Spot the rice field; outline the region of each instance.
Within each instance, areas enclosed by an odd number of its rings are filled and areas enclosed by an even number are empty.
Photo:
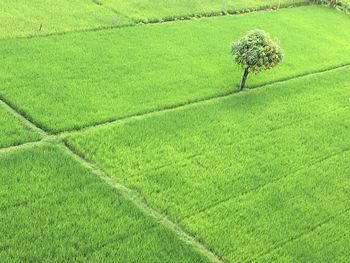
[[[217,15],[224,13],[235,13],[246,12],[252,10],[257,10],[271,8],[289,7],[294,5],[307,4],[307,1],[299,0],[259,0],[261,1],[253,0],[210,0],[173,0],[159,1],[143,0],[142,2],[138,0],[125,1],[121,0],[97,0],[102,4],[111,7],[115,10],[117,10],[121,13],[128,14],[128,16],[137,22],[154,22],[172,20],[176,19],[180,20],[185,19],[188,17],[193,17]]]
[[[169,216],[210,247],[229,262],[250,262],[254,259],[260,261],[260,256],[289,240],[308,233],[310,229],[329,218],[337,217],[349,211],[350,170],[350,110],[349,105],[350,85],[347,78],[350,67],[270,86],[266,88],[173,112],[109,126],[75,135],[68,139],[69,144],[87,158],[97,164],[128,187],[141,193],[147,202]],[[328,88],[334,81],[336,85],[334,91]],[[326,258],[320,258],[314,262],[326,262]],[[309,242],[319,242],[317,235]]]
[[[82,0],[51,2],[40,0],[5,0],[0,3],[0,189],[0,262],[157,262],[192,263],[279,262],[290,263],[329,262],[344,263],[350,261],[350,23],[349,15],[338,10],[300,0],[199,1],[97,0]],[[275,69],[248,76],[248,90],[237,92],[243,72],[235,63],[230,52],[231,44],[252,29],[262,29],[277,37],[284,52],[284,61]]]
[[[101,31],[33,39],[4,41],[0,48],[6,67],[0,69],[1,95],[25,112],[37,125],[55,133],[79,128],[116,119],[174,106],[236,91],[240,81],[242,70],[234,64],[230,54],[230,45],[247,31],[257,27],[264,29],[279,37],[286,56],[284,63],[276,69],[257,76],[252,75],[247,85],[252,88],[265,84],[343,65],[350,63],[350,57],[343,54],[350,53],[348,38],[350,34],[349,17],[331,9],[312,6],[292,9],[287,9],[269,13],[255,13],[242,16],[230,16],[185,22],[125,28],[118,31]],[[329,49],[335,42],[337,47]],[[130,46],[130,42],[139,44]]]
[[[25,125],[9,112],[7,107],[1,107],[0,110],[0,148],[5,148],[10,146],[17,145],[32,141],[35,141],[41,138],[41,135],[36,133],[35,131]],[[2,103],[1,106],[5,106]]]
[[[32,36],[45,35],[54,33],[84,30],[91,28],[106,27],[112,27],[112,23],[116,16],[120,19],[126,19],[124,16],[115,14],[112,10],[96,5],[93,1],[77,0],[63,0],[57,1],[35,0],[26,1],[20,0],[2,0],[0,3],[0,39],[14,38]]]
[[[141,212],[132,204],[84,167],[71,156],[67,154],[62,146],[44,145],[30,149],[26,149],[6,155],[0,155],[1,199],[0,229],[2,233],[0,239],[1,244],[0,257],[3,262],[25,261],[32,262],[42,262],[47,260],[60,262],[73,261],[107,261],[111,258],[122,258],[127,262],[137,262],[141,260],[147,262],[208,262],[205,258],[194,251],[177,237],[146,215]]]
[[[246,12],[252,9],[274,8],[285,7],[308,3],[304,0],[224,0],[202,0],[160,1],[156,2],[147,0],[135,0],[131,1],[117,0],[63,0],[57,1],[35,0],[23,1],[25,0],[2,0],[0,3],[0,39],[31,37],[78,31],[86,31],[104,28],[110,28],[123,27],[151,21],[158,21],[162,19],[172,19],[192,16],[195,15],[218,15],[224,12]]]

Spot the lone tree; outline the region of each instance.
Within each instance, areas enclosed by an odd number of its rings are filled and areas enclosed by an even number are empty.
[[[262,30],[255,30],[250,32],[244,37],[237,42],[232,45],[232,53],[234,57],[237,64],[241,66],[244,70],[244,72],[240,87],[241,92],[245,87],[246,81],[248,76],[251,71],[256,74],[263,70],[271,69],[281,62],[283,58],[283,53],[279,45],[277,40],[273,39],[269,34]]]
[[[337,0],[331,0],[330,3],[330,4],[333,8],[337,7],[337,3],[338,5]]]

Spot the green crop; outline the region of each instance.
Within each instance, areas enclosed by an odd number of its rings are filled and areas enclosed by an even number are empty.
[[[0,191],[1,195],[0,206],[0,241],[1,245],[0,258],[1,262],[15,262],[19,261],[34,262],[42,262],[46,261],[57,262],[81,262],[85,261],[96,262],[116,261],[127,262],[208,262],[187,245],[181,242],[179,238],[150,218],[139,211],[131,202],[127,201],[114,190],[103,182],[70,156],[60,146],[41,146],[4,155],[0,153]]]
[[[220,15],[227,12],[233,13],[248,12],[257,9],[262,9],[284,7],[292,5],[308,4],[305,0],[206,0],[175,0],[161,1],[139,0],[126,1],[114,0],[61,0],[57,1],[37,0],[1,0],[0,5],[0,39],[23,37],[30,37],[76,31],[92,30],[103,28],[121,27],[135,24],[141,21],[146,22],[158,22],[164,20],[169,20],[187,18],[196,15]]]
[[[275,69],[250,78],[248,87],[253,87],[350,63],[350,21],[348,16],[331,9],[320,7],[303,7],[292,9],[285,9],[277,12],[248,14],[243,16],[236,16],[205,19],[188,22],[161,24],[85,33],[26,40],[1,41],[0,49],[5,67],[0,68],[0,94],[30,116],[38,125],[55,132],[79,128],[132,115],[166,108],[233,92],[233,87],[239,85],[242,73],[240,68],[233,63],[230,51],[231,43],[244,35],[249,29],[260,28],[279,38],[284,50],[285,56],[284,62]]]
[[[21,123],[13,116],[11,115],[3,109],[2,109],[0,104],[0,148],[2,148],[20,144],[27,142],[36,140],[40,139],[40,135],[37,134],[33,131],[26,127]]]
[[[325,262],[329,259],[327,254],[299,254],[290,241],[306,237],[316,244],[322,243],[322,237],[311,233],[334,220],[339,220],[348,213],[350,201],[349,161],[350,155],[350,85],[348,79],[350,67],[297,79],[256,90],[166,113],[87,131],[69,138],[68,142],[84,156],[96,163],[110,174],[142,195],[150,205],[168,215],[221,256],[233,262],[244,262],[267,254],[271,256],[275,253],[303,262]],[[339,248],[333,246],[335,256],[346,248],[346,237],[335,240]],[[335,232],[334,236],[342,236],[342,232]],[[342,262],[341,257],[330,261]],[[284,244],[289,244],[285,251]],[[335,229],[341,231],[341,226]],[[349,224],[345,222],[344,228]]]

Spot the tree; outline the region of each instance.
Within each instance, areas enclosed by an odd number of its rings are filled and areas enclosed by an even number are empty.
[[[330,4],[334,9],[337,5],[337,0],[331,0],[330,3]]]
[[[283,58],[283,53],[279,45],[278,41],[272,38],[269,34],[262,30],[255,30],[250,32],[244,37],[232,45],[232,53],[235,59],[235,62],[243,68],[244,72],[240,87],[241,92],[245,87],[246,81],[250,72],[252,72],[256,74],[264,70],[270,69],[276,66]]]

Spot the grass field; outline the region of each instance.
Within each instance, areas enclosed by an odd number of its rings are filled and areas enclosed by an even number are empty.
[[[247,9],[258,9],[285,6],[307,3],[307,1],[299,0],[259,0],[261,1],[253,0],[246,0],[242,1],[232,0],[174,0],[159,1],[143,0],[144,1],[136,0],[127,1],[119,0],[99,0],[100,3],[112,7],[122,13],[126,14],[135,21],[149,21],[163,19],[179,18],[180,19],[189,16],[194,16],[200,14],[206,15],[215,14],[219,14],[223,12],[243,11]]]
[[[3,41],[0,50],[3,55],[6,67],[0,69],[0,93],[24,111],[41,126],[51,131],[59,131],[78,128],[89,125],[144,112],[185,103],[191,101],[234,92],[241,78],[242,70],[235,66],[230,55],[230,44],[241,36],[247,31],[257,27],[265,29],[279,38],[285,52],[285,62],[275,70],[251,77],[248,84],[252,87],[332,67],[350,63],[350,47],[347,42],[350,31],[350,22],[348,16],[327,8],[313,7],[304,7],[267,13],[256,13],[247,15],[215,18],[179,23],[153,25],[142,27],[135,27],[118,30],[81,33],[41,39]]]
[[[301,0],[177,0],[156,1],[142,0],[64,0],[51,2],[42,0],[5,0],[0,2],[0,249],[0,262],[130,262],[219,263],[250,262],[317,263],[324,262],[347,263],[350,257],[350,16],[330,8],[313,5],[295,7],[305,3]],[[230,44],[254,29],[263,29],[277,37],[285,54],[283,63],[275,69],[249,76],[247,91],[237,92],[244,71],[235,65],[230,52]],[[279,5],[286,8],[271,11]],[[253,10],[267,9],[260,12],[249,12]]]
[[[274,85],[265,89],[231,97],[187,109],[89,131],[72,137],[69,141],[82,155],[95,162],[110,174],[123,181],[127,186],[140,192],[147,202],[169,215],[222,256],[231,262],[245,262],[270,250],[309,232],[324,221],[348,211],[350,203],[350,180],[348,172],[350,168],[350,110],[349,106],[350,84],[347,78],[350,73],[350,67]],[[315,255],[311,262],[326,262],[326,258],[319,258]],[[299,256],[291,249],[286,256],[293,258]],[[322,242],[314,235],[312,242]],[[346,239],[339,241],[340,249],[343,244]]]
[[[33,1],[15,0],[2,0],[0,3],[0,38],[8,38],[30,36],[40,35],[61,32],[81,30],[96,27],[101,27],[112,26],[112,22],[114,18],[125,19],[125,17],[119,14],[115,14],[112,10],[96,5],[93,1],[79,0],[65,0],[55,1],[37,0]]]
[[[217,13],[223,11],[244,10],[248,8],[262,8],[293,5],[307,2],[302,0],[234,0],[224,1],[195,0],[169,1],[160,1],[156,2],[147,0],[122,1],[118,0],[62,0],[58,1],[34,0],[27,1],[23,0],[1,0],[0,5],[0,39],[44,35],[65,32],[88,30],[98,28],[108,28],[132,25],[141,20],[168,17],[166,16],[176,17],[178,16],[207,13]]]
[[[208,262],[181,241],[174,235],[140,212],[135,206],[118,195],[114,190],[103,183],[97,176],[92,174],[70,156],[59,146],[43,146],[4,155],[0,155],[0,192],[2,197],[0,201],[0,221],[1,243],[0,256],[1,262],[42,262],[46,261],[57,262],[77,261],[104,262],[108,261],[112,258],[122,258],[124,262]]]
[[[20,144],[31,141],[38,140],[41,136],[25,126],[13,116],[8,112],[0,106],[0,148],[2,148]]]

